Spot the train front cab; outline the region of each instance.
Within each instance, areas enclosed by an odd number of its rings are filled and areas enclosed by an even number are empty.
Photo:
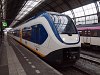
[[[63,15],[60,15],[50,14],[52,21],[53,19],[54,25],[52,26],[51,27],[56,37],[61,43],[66,45],[67,46],[60,48],[62,49],[55,50],[46,56],[45,59],[46,60],[52,63],[64,64],[64,63],[68,65],[69,64],[73,64],[79,59],[80,55],[80,45],[81,47],[80,41],[80,37],[76,28],[71,18],[67,16]],[[69,46],[69,48],[65,47],[68,46]]]
[[[50,54],[45,57],[45,60],[49,62],[50,63],[60,65],[64,66],[63,65],[69,66],[73,64],[79,59],[80,55],[80,47],[76,47],[74,48],[65,48],[57,50],[55,50],[55,51],[50,53]]]

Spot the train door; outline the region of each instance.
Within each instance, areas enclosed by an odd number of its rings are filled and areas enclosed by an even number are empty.
[[[32,29],[33,33],[32,32],[33,36],[32,39],[34,43],[35,49],[38,50],[39,48],[39,43],[38,45],[39,39],[39,26],[38,25],[34,25],[33,27],[32,25]]]
[[[86,43],[90,44],[91,42],[91,30],[87,30],[87,34]]]
[[[84,30],[83,33],[83,43],[86,43],[87,41],[87,30]]]
[[[91,34],[91,31],[89,30],[84,30],[84,32],[83,43],[85,43],[90,44],[91,42],[91,36],[90,38]]]
[[[86,31],[82,30],[81,39],[81,43],[84,43],[85,32]]]

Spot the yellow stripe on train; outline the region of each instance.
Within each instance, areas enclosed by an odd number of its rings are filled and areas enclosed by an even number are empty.
[[[39,56],[44,57],[46,56],[44,55],[35,49],[30,47],[29,46],[24,44],[20,41],[17,40],[17,41],[25,46],[39,55]]]

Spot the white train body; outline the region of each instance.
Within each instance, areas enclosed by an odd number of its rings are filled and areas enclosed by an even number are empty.
[[[91,45],[100,46],[100,37],[86,37],[82,36],[80,37],[81,39],[81,43],[90,44]]]
[[[36,18],[35,19],[31,19],[31,20],[13,29],[14,31],[12,37],[32,50],[38,54],[46,60],[52,62],[57,62],[62,63],[64,61],[69,61],[70,58],[70,61],[77,61],[75,60],[79,59],[79,49],[81,46],[80,40],[80,36],[79,36],[75,26],[71,19],[67,16],[60,14],[52,12],[46,12]],[[56,21],[57,20],[61,20],[58,22],[59,27],[61,23],[65,28],[68,23],[73,25],[74,29],[75,33],[61,33],[59,32],[58,34],[58,30],[62,30],[60,29],[53,28],[57,25],[54,25]],[[62,24],[66,23],[66,25],[64,25]],[[69,21],[71,22],[73,23],[69,23]],[[60,21],[62,20],[64,20],[64,21]],[[59,19],[58,18],[59,15]],[[28,39],[29,38],[31,39]]]

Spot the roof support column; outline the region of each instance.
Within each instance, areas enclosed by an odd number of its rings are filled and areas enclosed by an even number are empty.
[[[74,23],[76,24],[76,21],[75,14],[72,9],[71,5],[69,4],[67,0],[63,0],[63,1],[69,8],[70,9],[73,16]]]
[[[72,16],[73,14],[73,19],[76,26],[76,22],[75,13],[72,11],[74,10],[71,10]]]
[[[100,13],[99,10],[100,12],[99,7],[97,3],[98,2],[94,2],[96,7],[98,20],[98,23],[100,23]]]
[[[84,12],[85,22],[86,25],[86,20],[85,9],[84,11],[83,5],[80,1],[80,0],[77,1],[81,4],[83,12]]]

